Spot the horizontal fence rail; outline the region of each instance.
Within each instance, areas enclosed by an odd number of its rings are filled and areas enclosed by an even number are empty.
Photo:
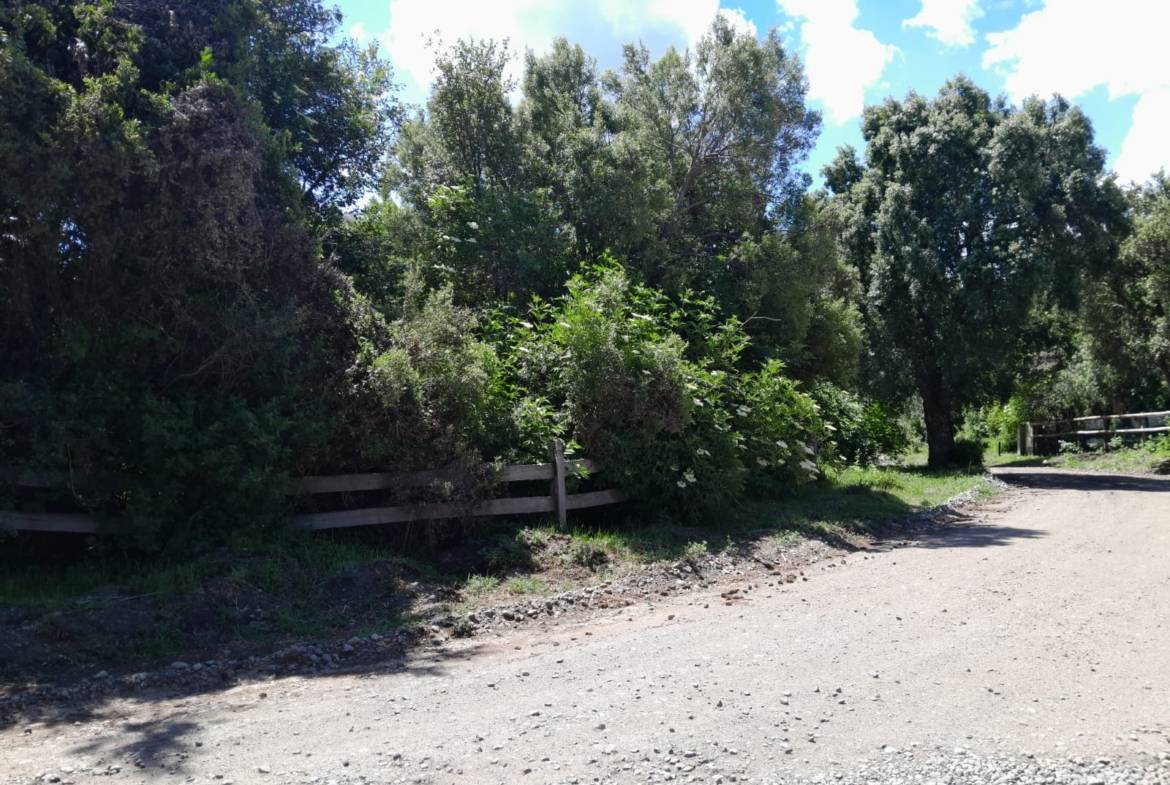
[[[568,511],[621,503],[629,499],[621,490],[610,489],[571,494],[566,493],[566,477],[598,472],[602,469],[590,459],[566,460],[560,441],[550,447],[551,462],[547,463],[485,467],[499,483],[550,481],[549,495],[497,498],[464,502],[431,502],[305,513],[290,516],[289,523],[294,527],[317,530],[447,519],[554,513],[559,523],[565,523]],[[287,491],[290,497],[409,489],[463,479],[467,476],[456,471],[429,470],[402,474],[377,473],[307,476],[291,480]],[[96,518],[82,514],[16,512],[0,511],[0,529],[37,532],[98,533],[100,525]],[[70,485],[65,476],[48,473],[0,471],[0,483],[31,488],[66,487]]]
[[[459,480],[459,472],[429,470],[402,474],[377,473],[344,475],[310,476],[295,479],[290,483],[289,494],[293,495],[349,492],[420,487],[436,482]],[[505,465],[493,474],[495,480],[503,483],[554,479],[555,466],[552,462],[539,464]],[[566,470],[575,473],[582,471],[593,473],[599,470],[594,461],[586,460],[565,461]]]
[[[1093,415],[1065,420],[1042,422],[1028,422],[1020,425],[1018,436],[1018,452],[1026,455],[1058,453],[1060,442],[1082,443],[1094,440],[1106,441],[1115,437],[1137,440],[1170,432],[1170,411],[1156,411],[1110,415]]]

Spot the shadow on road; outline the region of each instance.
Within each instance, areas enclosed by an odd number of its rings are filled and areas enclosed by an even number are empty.
[[[1005,526],[999,526],[972,522],[960,524],[949,524],[929,529],[918,534],[913,547],[938,549],[953,548],[972,548],[1010,545],[1015,541],[1040,538],[1048,535],[1046,531]]]
[[[1144,477],[1094,472],[1052,471],[1032,471],[1016,469],[1010,470],[992,471],[996,478],[1010,485],[1027,488],[1055,490],[1162,492],[1170,492],[1170,478]]]
[[[36,728],[106,719],[115,721],[119,711],[112,704],[120,699],[144,706],[157,706],[170,702],[180,702],[189,697],[223,692],[235,686],[269,681],[274,684],[283,678],[330,678],[396,675],[406,678],[437,678],[447,674],[447,662],[472,659],[489,649],[484,645],[449,647],[430,647],[420,637],[406,644],[358,651],[340,668],[321,670],[292,666],[285,668],[268,660],[259,662],[253,667],[226,664],[176,676],[165,670],[151,673],[155,678],[144,681],[129,677],[111,679],[104,682],[88,682],[60,689],[50,686],[30,705],[6,705],[0,693],[0,731],[22,724],[30,726],[28,732],[34,732]],[[180,714],[159,720],[127,723],[120,728],[120,738],[110,746],[96,743],[92,749],[78,748],[79,753],[96,752],[98,746],[148,767],[181,768],[181,760],[167,762],[187,746],[182,740],[199,729]]]
[[[72,754],[79,756],[99,756],[113,755],[119,760],[128,760],[132,765],[145,770],[168,769],[175,773],[181,770],[186,753],[192,744],[190,739],[200,728],[199,724],[177,717],[157,720],[125,723],[120,727],[117,741],[107,746],[99,739],[72,748]]]

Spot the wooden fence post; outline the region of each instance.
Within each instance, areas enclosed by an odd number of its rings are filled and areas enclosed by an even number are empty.
[[[559,439],[553,441],[550,450],[553,467],[553,475],[551,483],[551,492],[558,523],[562,525],[567,522],[567,497],[565,480],[566,476],[566,466],[563,443]]]

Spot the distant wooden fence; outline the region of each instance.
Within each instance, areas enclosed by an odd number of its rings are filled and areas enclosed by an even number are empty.
[[[599,472],[601,468],[589,460],[566,460],[561,442],[555,442],[550,449],[550,463],[507,465],[495,470],[492,480],[502,483],[525,482],[546,480],[550,483],[548,495],[498,498],[466,502],[433,502],[304,513],[290,516],[291,526],[316,530],[446,519],[553,513],[561,524],[565,522],[569,511],[625,502],[628,497],[616,488],[568,495],[565,480],[570,475]],[[404,474],[375,473],[301,477],[290,482],[288,496],[356,493],[383,490],[402,490],[427,486],[433,483],[460,479],[457,473],[442,471],[422,471]],[[0,511],[0,527],[18,531],[96,533],[100,522],[92,516],[77,514],[14,512]],[[61,479],[42,474],[21,473],[9,478],[8,483],[22,487],[47,488],[62,485]]]
[[[1025,423],[1020,426],[1018,434],[1018,452],[1024,455],[1045,455],[1059,452],[1060,442],[1068,442],[1080,445],[1090,444],[1095,440],[1105,443],[1116,437],[1128,440],[1138,440],[1170,432],[1170,411],[1158,411],[1112,415],[1088,416],[1059,421]]]

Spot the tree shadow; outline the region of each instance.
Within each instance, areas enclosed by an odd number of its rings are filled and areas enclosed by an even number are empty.
[[[973,520],[966,522],[948,523],[929,528],[917,534],[911,547],[937,549],[1000,547],[1010,545],[1019,540],[1035,539],[1047,536],[1047,532],[1043,530],[993,525]]]
[[[1170,491],[1170,478],[1147,477],[1099,472],[1080,472],[1065,470],[1031,471],[1015,469],[992,471],[996,478],[1012,486],[1035,489],[1093,491],[1120,491],[1164,493]]]
[[[353,677],[443,678],[447,675],[449,662],[470,660],[485,653],[489,648],[484,642],[456,647],[428,645],[426,638],[416,635],[412,641],[385,646],[363,646],[340,666],[322,669],[294,664],[288,666],[279,657],[261,658],[240,667],[224,662],[178,676],[170,669],[79,683],[43,684],[27,691],[0,698],[0,732],[24,724],[30,733],[53,727],[95,721],[118,722],[127,707],[154,707],[208,694],[219,694],[239,685],[269,685],[277,689],[282,679],[335,679]],[[174,716],[120,724],[117,738],[97,739],[74,748],[75,753],[112,755],[139,768],[182,770],[182,764],[201,726],[178,711]]]
[[[107,745],[101,738],[71,748],[72,754],[80,756],[100,755],[113,757],[143,770],[164,769],[172,773],[179,773],[183,771],[187,751],[194,743],[193,737],[202,728],[199,724],[180,717],[169,717],[164,719],[125,723],[120,726],[117,741]]]

